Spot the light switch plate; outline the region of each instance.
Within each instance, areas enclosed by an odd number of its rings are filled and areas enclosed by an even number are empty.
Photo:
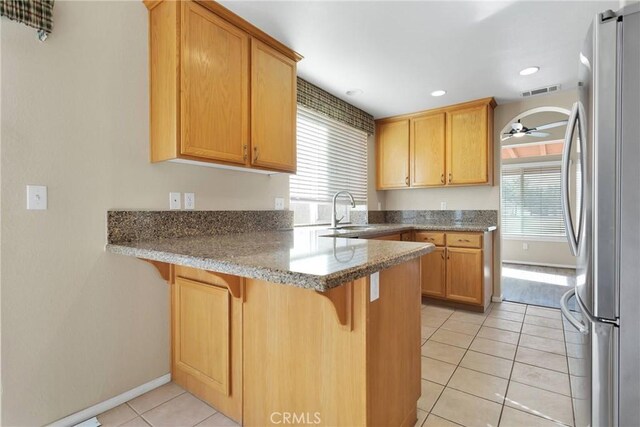
[[[378,299],[379,299],[379,272],[377,272],[370,275],[370,301],[372,302]]]
[[[195,193],[184,193],[184,209],[189,210],[194,210],[195,208]]]
[[[447,205],[446,201],[442,201],[440,204],[440,210],[445,210],[447,209]]]
[[[27,210],[47,210],[47,187],[39,185],[27,185]]]
[[[177,192],[170,192],[169,199],[170,199],[170,203],[169,208],[172,210],[177,210],[181,209],[181,193]]]
[[[278,210],[284,210],[284,198],[276,197],[275,200],[275,209]]]

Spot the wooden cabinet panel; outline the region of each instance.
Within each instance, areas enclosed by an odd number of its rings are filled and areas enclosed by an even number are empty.
[[[242,343],[243,327],[242,296],[243,278],[181,266],[173,266],[171,315],[172,321],[172,380],[199,398],[207,402],[237,422],[242,423]]]
[[[249,36],[245,33],[198,4],[189,1],[182,3],[182,20],[181,43],[182,48],[181,71],[182,96],[181,125],[182,135],[180,152],[184,155],[245,165],[248,141],[249,119]]]
[[[460,247],[475,248],[479,249],[482,248],[482,233],[447,233],[446,239],[447,241],[447,246],[452,247]]]
[[[441,232],[428,232],[418,231],[415,233],[416,237],[415,240],[419,242],[425,242],[432,243],[437,246],[445,246],[445,233]]]
[[[444,113],[433,114],[417,117],[411,119],[410,151],[410,157],[411,187],[440,186],[445,184],[445,120],[446,114]]]
[[[173,161],[198,164],[203,161],[213,166],[264,173],[269,171],[296,172],[296,63],[301,56],[216,2],[192,1],[149,0],[144,2],[149,10],[150,120],[150,158],[152,162]]]
[[[251,102],[252,126],[251,146],[252,150],[252,165],[292,172],[296,172],[296,62],[256,39],[252,41]]]
[[[391,122],[379,123],[376,130],[377,136],[377,189],[407,188],[409,185],[409,120],[400,120]]]
[[[399,241],[403,240],[402,239],[402,235],[400,234],[389,234],[391,235],[387,235],[372,237],[369,239],[378,240]]]
[[[176,367],[187,372],[201,381],[227,395],[229,394],[229,371],[230,335],[229,312],[230,298],[229,291],[225,288],[214,286],[179,277],[175,281],[175,311],[174,323],[175,327],[174,346]]]
[[[483,253],[481,249],[451,248],[447,248],[446,261],[446,297],[451,300],[476,304],[482,304],[483,277]]]
[[[475,107],[457,110],[448,111],[446,119],[447,125],[447,184],[479,184],[489,182],[489,165],[491,152],[489,152],[488,105],[481,105]]]
[[[421,257],[421,282],[422,294],[428,296],[432,296],[444,298],[446,294],[445,286],[446,282],[446,264],[445,257],[446,249],[443,247],[436,247],[434,251]]]
[[[413,241],[413,231],[407,231],[409,232],[405,232],[401,233],[401,241]]]

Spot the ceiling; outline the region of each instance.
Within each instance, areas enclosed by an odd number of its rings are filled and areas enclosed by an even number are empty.
[[[306,57],[298,65],[298,74],[303,78],[373,115],[377,118],[437,107],[494,95],[498,104],[518,100],[522,91],[559,83],[564,90],[576,86],[578,53],[589,25],[596,13],[620,7],[618,1],[427,1],[420,2],[380,1],[220,1],[223,5]],[[540,66],[541,70],[532,76],[520,76],[518,71],[529,66]],[[447,94],[437,99],[429,95],[436,89],[447,89]],[[352,98],[344,93],[351,89],[362,89],[364,93]]]

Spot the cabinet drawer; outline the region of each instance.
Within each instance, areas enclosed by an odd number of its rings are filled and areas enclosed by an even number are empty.
[[[480,234],[449,233],[447,233],[446,238],[447,246],[455,247],[474,248],[482,249],[482,235]]]
[[[415,240],[418,242],[426,242],[435,244],[437,246],[445,246],[445,233],[441,232],[416,232],[416,236]]]

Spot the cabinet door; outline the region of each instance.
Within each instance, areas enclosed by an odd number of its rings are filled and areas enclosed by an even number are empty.
[[[230,295],[228,289],[210,285],[177,276],[175,282],[173,323],[174,321],[174,340],[173,347],[176,368],[189,374],[208,386],[226,395],[230,393],[230,363],[229,359],[230,349]]]
[[[446,296],[445,286],[446,268],[445,254],[446,250],[444,247],[436,247],[434,251],[421,257],[421,282],[422,294],[427,296],[444,297]]]
[[[483,255],[481,249],[451,248],[447,248],[446,283],[446,295],[448,299],[463,302],[477,304],[482,304],[483,270]]]
[[[409,120],[400,120],[392,122],[378,124],[376,129],[377,135],[377,188],[382,189],[405,188],[409,187]]]
[[[488,105],[479,106],[447,112],[447,184],[475,184],[489,183],[489,165],[490,157],[488,130]]]
[[[182,3],[181,62],[181,137],[180,151],[181,155],[208,160],[214,160],[238,164],[245,164],[249,133],[249,36],[201,6],[190,1]]]
[[[445,113],[440,113],[423,116],[411,119],[410,169],[411,175],[411,186],[421,187],[432,186],[445,186]]]
[[[296,169],[296,63],[265,44],[252,38],[251,104],[252,124],[251,146],[252,150],[252,165],[295,173]]]

